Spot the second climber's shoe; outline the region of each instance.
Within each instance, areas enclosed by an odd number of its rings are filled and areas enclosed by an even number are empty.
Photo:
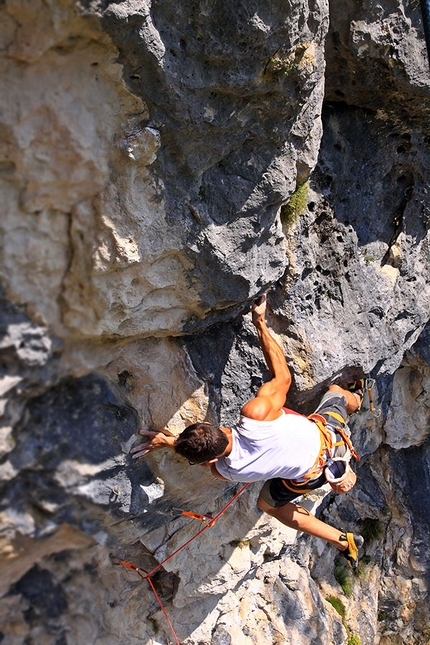
[[[356,411],[357,413],[361,408],[362,404],[365,393],[367,389],[367,378],[362,378],[348,385],[348,390],[355,394],[359,395],[359,405]]]
[[[357,568],[358,564],[358,550],[363,546],[364,542],[364,538],[360,535],[355,534],[351,533],[344,533],[340,536],[340,540],[347,542],[347,547],[343,550],[340,551],[341,556],[343,556],[348,562],[353,569]]]

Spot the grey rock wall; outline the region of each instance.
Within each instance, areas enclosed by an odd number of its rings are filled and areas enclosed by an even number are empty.
[[[121,558],[149,571],[194,535],[202,525],[174,514],[177,507],[215,516],[241,487],[223,484],[177,457],[160,452],[136,463],[128,456],[140,426],[165,427],[178,434],[189,422],[209,418],[228,425],[268,375],[248,313],[250,300],[269,288],[269,322],[283,348],[294,377],[288,403],[310,413],[327,385],[373,374],[376,415],[367,408],[350,423],[361,458],[357,487],[342,498],[323,490],[303,502],[331,523],[363,532],[367,541],[358,577],[339,569],[332,548],[277,524],[255,509],[259,486],[253,484],[218,521],[151,577],[181,642],[191,645],[343,644],[358,636],[362,644],[428,643],[429,563],[427,550],[429,467],[429,140],[430,75],[418,2],[332,3],[297,0],[174,3],[166,1],[55,0],[49,3],[6,0],[0,4],[0,177],[2,200],[0,259],[0,487],[1,640],[5,645],[166,644],[174,640],[153,593],[135,572],[116,564]],[[343,602],[343,617],[326,598]]]

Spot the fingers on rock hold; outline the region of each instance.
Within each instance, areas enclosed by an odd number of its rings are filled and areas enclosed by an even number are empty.
[[[267,298],[266,294],[263,294],[258,297],[258,298],[254,300],[253,306],[256,307],[260,306],[261,305],[265,302]]]

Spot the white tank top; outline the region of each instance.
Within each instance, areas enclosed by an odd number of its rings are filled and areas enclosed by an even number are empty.
[[[316,462],[320,449],[320,433],[316,425],[304,416],[293,413],[287,413],[282,410],[283,414],[278,419],[270,421],[259,421],[250,419],[241,415],[239,424],[232,427],[232,451],[228,456],[219,458],[215,465],[217,472],[228,480],[242,482],[250,482],[261,481],[278,477],[285,479],[299,479],[305,475]]]

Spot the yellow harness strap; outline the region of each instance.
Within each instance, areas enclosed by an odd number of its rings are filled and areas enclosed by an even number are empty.
[[[334,443],[331,442],[330,447],[340,446],[338,445],[346,444],[350,451],[352,456],[358,461],[360,461],[360,458],[357,452],[353,446],[351,441],[349,437],[342,426],[336,426],[335,431],[342,436],[343,441]],[[322,432],[321,423],[326,431],[326,422],[325,418],[320,415],[309,415],[308,419],[315,421],[321,433]],[[346,422],[340,414],[332,411],[326,413],[344,425]],[[318,416],[318,422],[314,419]]]
[[[330,411],[325,414],[327,414],[330,416],[331,416],[341,423],[345,425],[346,421],[339,413],[332,411]],[[325,420],[323,416],[324,422]]]
[[[306,485],[307,481],[315,478],[321,474],[326,464],[326,453],[330,454],[332,448],[343,444],[347,445],[353,457],[359,462],[360,458],[352,444],[348,436],[341,426],[336,426],[335,432],[341,435],[342,441],[334,443],[332,432],[327,429],[327,421],[322,415],[316,414],[311,414],[307,418],[316,424],[320,432],[320,448],[318,456],[314,464],[308,472],[303,478],[305,481],[301,483],[297,482],[297,486],[302,486]],[[344,425],[345,421],[341,415],[335,412],[329,412],[328,414]],[[290,490],[294,490],[288,486],[285,480],[282,480],[284,486]],[[310,492],[304,490],[302,492]]]
[[[336,427],[336,432],[340,434],[341,435],[344,442],[348,447],[350,451],[352,456],[358,461],[360,461],[360,457],[355,449],[352,444],[350,439],[346,433],[345,433],[344,429],[340,427]]]
[[[320,450],[317,459],[312,467],[305,476],[305,479],[310,479],[321,473],[326,463],[326,453],[329,453],[333,447],[333,435],[327,428],[325,419],[322,415],[316,414],[311,414],[307,418],[316,424],[320,432]]]

